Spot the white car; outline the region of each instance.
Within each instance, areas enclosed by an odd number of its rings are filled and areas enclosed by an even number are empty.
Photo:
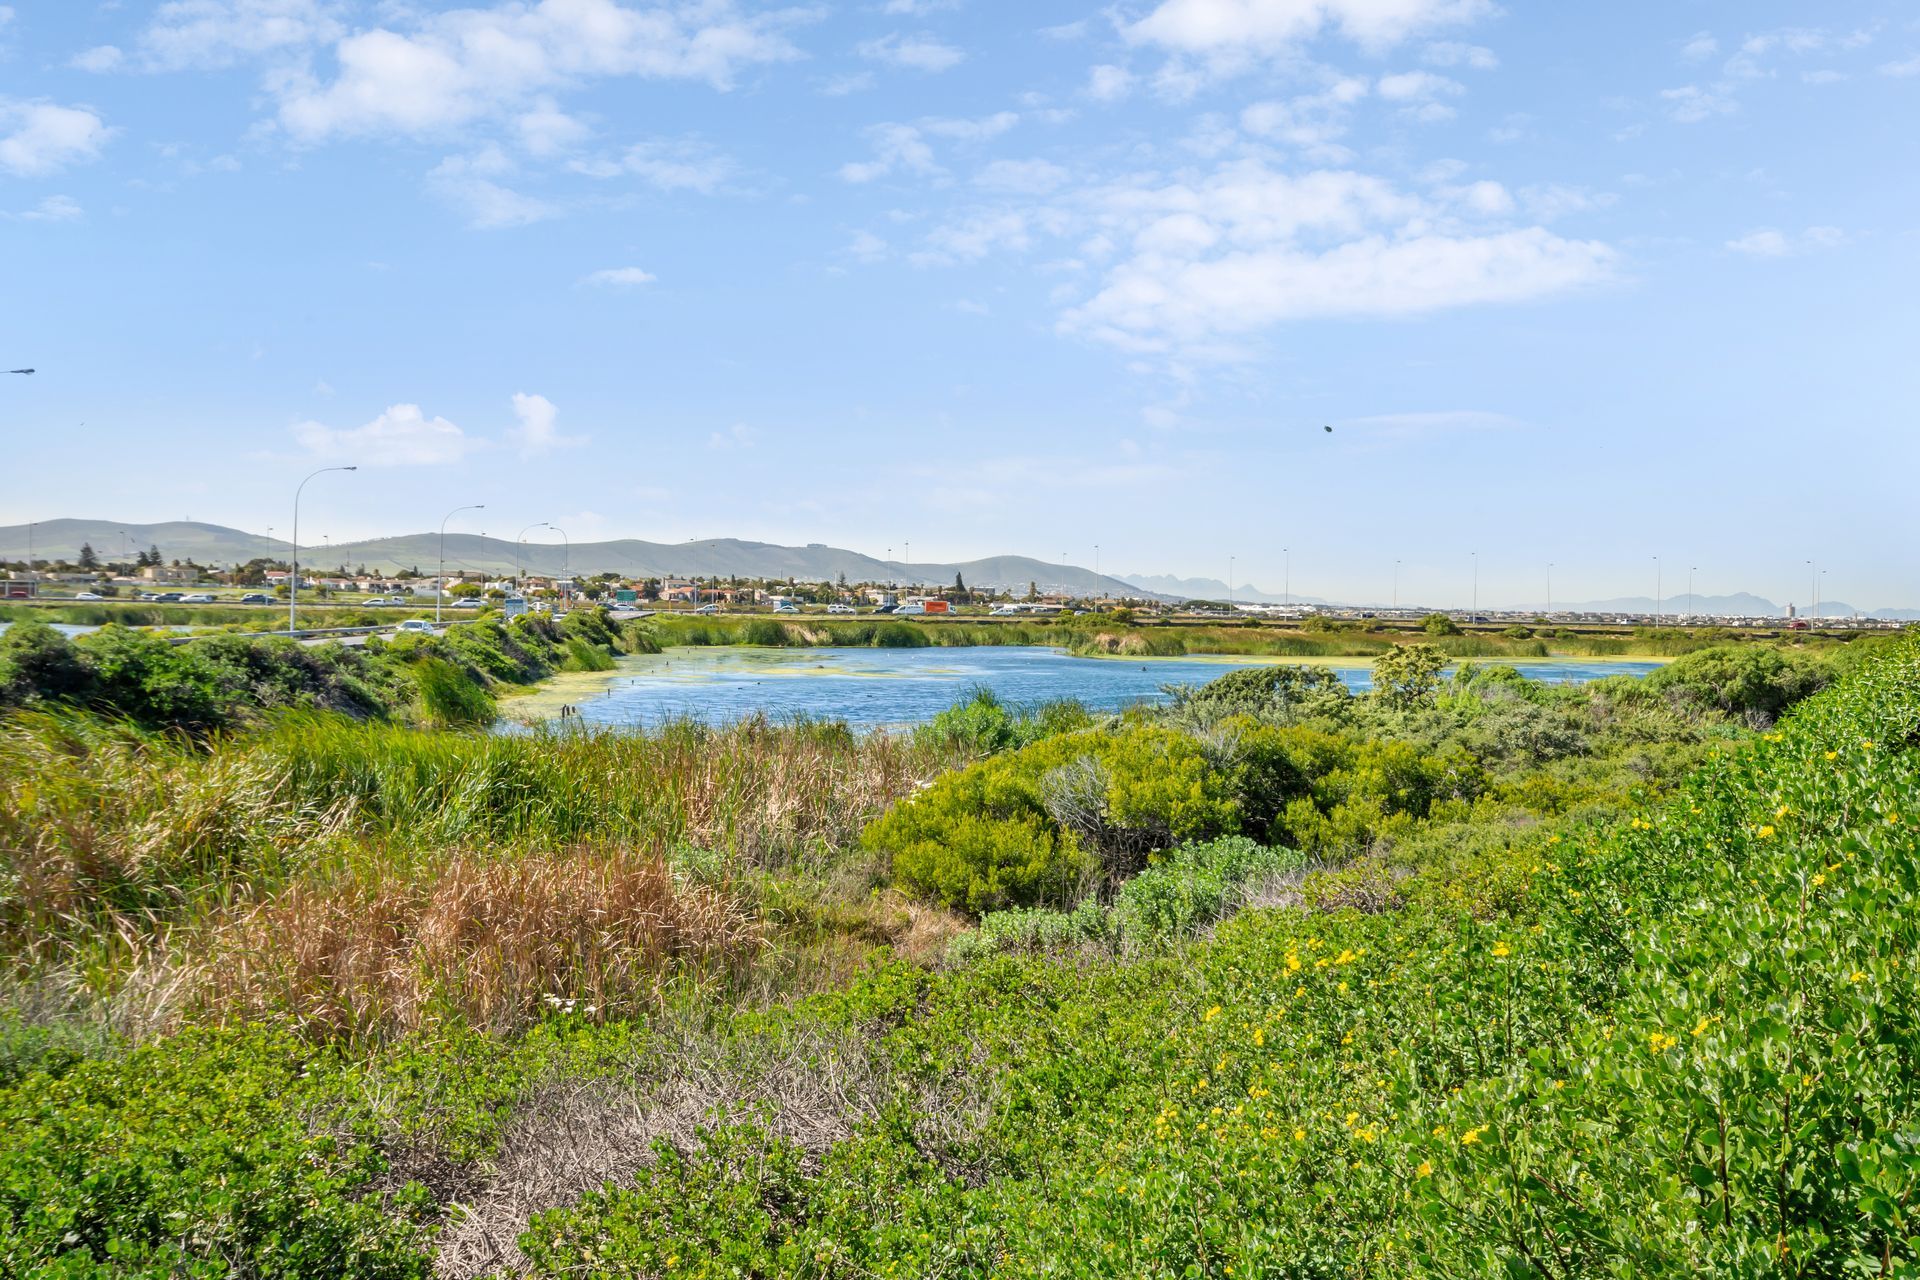
[[[100,601],[105,598],[98,592],[77,592],[73,599],[81,601]]]
[[[182,596],[182,603],[215,603],[215,596],[205,593],[195,593]]]
[[[795,606],[788,604],[782,604],[773,609],[773,613],[790,614],[796,614],[802,611]]]
[[[707,615],[713,615],[718,613],[719,609],[718,605],[712,604],[705,604],[691,611],[696,614]]]
[[[827,612],[830,614],[854,614],[856,611],[853,605],[841,603],[836,603],[828,606]]]
[[[410,619],[398,624],[397,633],[433,634],[435,630],[433,622],[423,619]]]

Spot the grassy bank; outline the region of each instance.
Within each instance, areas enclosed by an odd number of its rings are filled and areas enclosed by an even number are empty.
[[[1546,687],[1489,664],[1441,680],[1442,652],[1397,654],[1365,697],[1308,668],[1258,667],[1121,718],[973,699],[909,734],[855,736],[832,724],[496,737],[307,713],[190,737],[106,722],[59,705],[0,717],[0,956],[0,1258],[20,1273],[425,1276],[1437,1275],[1772,1274],[1789,1257],[1807,1274],[1896,1274],[1915,1260],[1910,1219],[1920,952],[1912,899],[1920,852],[1920,640],[1810,654],[1749,645],[1685,655],[1649,678]]]
[[[1285,658],[1370,658],[1406,644],[1431,643],[1453,658],[1508,660],[1555,657],[1670,657],[1731,643],[1829,650],[1843,642],[1825,637],[1732,634],[1720,629],[1648,629],[1614,634],[1551,628],[1516,628],[1514,634],[1484,631],[1434,636],[1412,626],[1368,631],[1353,623],[1319,630],[1267,624],[1201,625],[1165,622],[1143,624],[1103,614],[1044,621],[956,619],[705,617],[662,615],[631,626],[640,643],[655,649],[684,645],[753,645],[775,647],[920,647],[986,645],[1048,645],[1088,656],[1170,657],[1212,655]]]

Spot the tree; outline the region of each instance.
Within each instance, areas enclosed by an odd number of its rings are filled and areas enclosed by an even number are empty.
[[[1462,634],[1460,629],[1447,614],[1431,613],[1423,619],[1422,628],[1428,635],[1443,636],[1452,636]]]
[[[1039,596],[1037,589],[1037,582],[1030,580],[1029,586],[1026,598],[1029,601],[1033,601],[1038,600]]]
[[[1388,705],[1400,709],[1408,709],[1424,704],[1432,698],[1438,686],[1438,674],[1448,661],[1446,655],[1436,647],[1422,643],[1391,648],[1376,658],[1373,669],[1373,692]]]
[[[83,571],[91,572],[99,570],[100,562],[90,542],[83,542],[79,557],[79,568]]]

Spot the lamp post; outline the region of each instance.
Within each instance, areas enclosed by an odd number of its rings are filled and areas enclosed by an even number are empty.
[[[1662,614],[1661,602],[1662,580],[1662,569],[1660,557],[1656,555],[1652,557],[1656,566],[1656,593],[1654,599],[1655,608],[1654,612],[1656,628],[1661,624]]]
[[[1477,550],[1471,553],[1473,564],[1473,575],[1472,608],[1470,614],[1470,623],[1477,612],[1478,555]]]
[[[1688,592],[1687,597],[1688,601],[1687,616],[1690,621],[1694,616],[1694,575],[1697,571],[1697,566],[1689,566],[1688,575]]]
[[[524,534],[534,528],[549,527],[547,522],[535,522],[522,529],[516,537],[516,588],[524,594]]]
[[[1546,579],[1547,591],[1547,606],[1546,613],[1550,617],[1553,611],[1552,606],[1552,585],[1551,578],[1554,562],[1548,562],[1547,567]]]
[[[565,530],[556,525],[549,524],[548,526],[563,537],[563,572],[562,577],[570,582],[571,578],[570,569],[570,539]],[[567,595],[563,599],[569,598],[571,593],[570,586]]]
[[[1283,548],[1283,555],[1285,563],[1283,583],[1283,608],[1290,608],[1290,548]]]
[[[1401,561],[1397,558],[1394,562],[1392,605],[1395,614],[1398,610],[1398,581]]]
[[[1230,609],[1235,607],[1234,566],[1236,557],[1229,555],[1229,571],[1228,580]]]
[[[1818,574],[1814,559],[1810,559],[1806,561],[1808,567],[1810,579],[1810,616],[1817,616],[1818,596]]]
[[[305,477],[296,489],[293,511],[289,585],[289,632],[297,631],[297,597],[299,588],[298,545],[298,526],[300,497],[305,485],[320,474],[335,471],[356,471],[358,466],[344,465],[321,468]]]
[[[436,625],[441,621],[441,609],[445,594],[444,579],[444,543],[446,526],[452,515],[468,509],[483,509],[485,504],[469,504],[452,509],[444,516],[440,527],[438,548],[439,560],[436,584],[435,613]]]

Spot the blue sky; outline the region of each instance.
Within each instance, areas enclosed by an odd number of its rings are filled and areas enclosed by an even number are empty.
[[[450,505],[487,502],[470,527],[504,536],[549,519],[574,537],[750,537],[950,560],[1010,551],[1128,571],[1226,576],[1278,589],[1287,547],[1297,593],[1384,598],[1399,559],[1403,597],[1465,601],[1477,550],[1483,603],[1538,601],[1550,561],[1558,599],[1646,594],[1697,564],[1697,589],[1805,598],[1808,558],[1829,570],[1822,595],[1872,607],[1920,603],[1913,535],[1920,456],[1920,18],[1908,3],[1505,3],[1482,0],[891,0],[785,5],[548,0],[461,7],[376,0],[11,0],[0,7],[0,362],[40,369],[0,383],[0,522],[77,515],[283,528],[298,477],[334,460],[362,466],[310,486],[302,526],[336,539],[433,527]]]

